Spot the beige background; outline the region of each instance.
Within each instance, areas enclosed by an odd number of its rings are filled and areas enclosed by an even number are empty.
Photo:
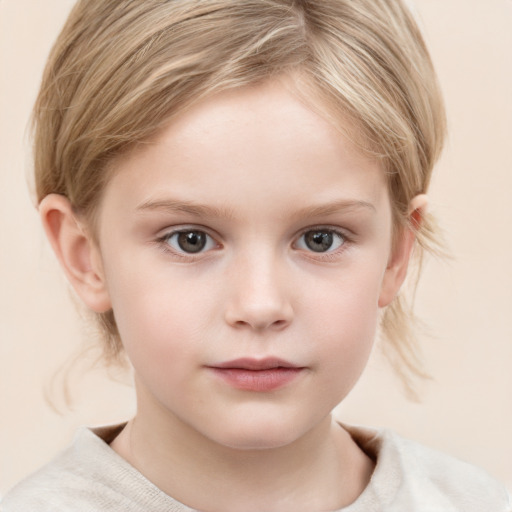
[[[337,412],[345,422],[389,426],[404,434],[482,466],[512,488],[512,274],[512,127],[512,0],[414,0],[446,95],[451,135],[431,192],[433,209],[441,219],[455,259],[449,263],[429,262],[418,294],[418,310],[435,336],[423,340],[425,359],[434,380],[423,387],[423,404],[407,402],[398,384],[377,352],[359,385]],[[77,425],[116,422],[128,417],[135,410],[130,387],[108,381],[99,370],[71,378],[74,410],[58,415],[44,400],[54,373],[87,336],[69,300],[66,285],[39,228],[37,216],[28,196],[24,175],[31,171],[26,139],[27,120],[36,93],[45,57],[73,2],[69,0],[0,0],[0,385],[0,494],[69,442]],[[53,393],[56,406],[62,409],[64,397],[60,392]]]

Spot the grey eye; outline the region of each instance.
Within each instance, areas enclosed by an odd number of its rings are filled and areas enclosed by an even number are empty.
[[[214,242],[211,237],[202,231],[194,230],[187,230],[173,233],[167,238],[167,242],[172,248],[178,252],[183,252],[191,254],[198,253],[213,248]]]
[[[335,250],[341,246],[345,241],[342,235],[331,230],[325,229],[317,229],[305,232],[300,238],[297,244],[297,248],[308,250],[319,253],[328,252]]]

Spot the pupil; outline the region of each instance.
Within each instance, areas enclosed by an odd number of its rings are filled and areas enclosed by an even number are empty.
[[[333,237],[332,233],[323,231],[311,231],[306,234],[305,239],[306,244],[308,248],[315,252],[324,252],[330,249],[333,243]]]
[[[196,231],[191,231],[189,232],[185,232],[179,233],[178,238],[178,243],[181,249],[186,252],[192,253],[196,253],[200,251],[205,247],[206,243],[206,237],[204,233]]]

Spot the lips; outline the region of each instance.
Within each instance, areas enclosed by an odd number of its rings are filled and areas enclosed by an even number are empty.
[[[241,358],[213,365],[208,367],[216,377],[220,378],[225,383],[240,390],[258,392],[267,392],[276,390],[287,385],[297,378],[305,369],[287,361],[275,358],[256,359],[250,358]]]

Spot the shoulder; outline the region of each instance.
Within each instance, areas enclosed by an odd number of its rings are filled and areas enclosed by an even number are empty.
[[[46,465],[16,485],[5,497],[2,501],[0,507],[1,512],[26,512],[36,510],[40,512],[57,512],[75,510],[91,511],[95,510],[91,496],[91,492],[96,492],[98,483],[95,473],[100,472],[103,465],[109,463],[109,455],[101,446],[102,440],[98,438],[90,431],[82,428],[77,434],[73,444]]]
[[[512,512],[512,503],[508,494],[503,485],[494,479],[483,470],[456,458],[400,436],[390,430],[374,430],[348,427],[349,431],[361,448],[376,459],[376,468],[370,485],[374,494],[381,496],[393,510],[400,510],[458,512]]]
[[[41,469],[18,484],[7,494],[0,504],[0,512],[98,512],[107,510],[123,512],[178,511],[189,509],[176,507],[177,503],[158,489],[134,468],[115,453],[104,440],[104,434],[114,429],[105,429],[101,431],[101,437],[88,429],[84,428],[78,432],[72,445]]]
[[[423,484],[430,494],[444,498],[459,510],[479,512],[485,510],[489,512],[496,511],[511,511],[512,507],[509,496],[503,485],[483,470],[473,465],[448,455],[392,433],[387,433],[388,443],[400,454],[401,466],[407,474],[407,480],[412,488]]]

